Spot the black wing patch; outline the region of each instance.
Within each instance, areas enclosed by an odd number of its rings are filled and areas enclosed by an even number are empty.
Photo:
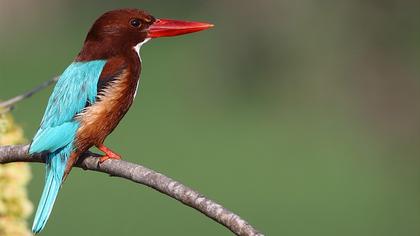
[[[107,87],[113,82],[119,79],[121,74],[123,73],[124,69],[124,67],[123,67],[111,75],[106,76],[99,79],[97,86],[97,93],[98,95],[102,94],[102,93],[106,87]]]

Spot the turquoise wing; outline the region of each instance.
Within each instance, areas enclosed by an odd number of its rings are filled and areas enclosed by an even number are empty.
[[[45,152],[54,152],[70,143],[74,140],[79,125],[78,121],[74,119],[76,115],[80,113],[85,108],[87,104],[93,104],[96,98],[98,81],[102,71],[106,63],[106,60],[97,60],[86,62],[74,62],[64,71],[57,83],[50,98],[39,129],[33,139],[29,152],[31,154]]]

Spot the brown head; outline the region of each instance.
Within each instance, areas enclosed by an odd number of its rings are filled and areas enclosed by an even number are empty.
[[[214,25],[204,23],[162,19],[157,19],[145,11],[137,9],[121,9],[111,11],[105,13],[97,19],[91,28],[86,38],[85,43],[81,51],[76,60],[83,61],[101,59],[106,59],[114,56],[123,55],[134,52],[139,49],[141,45],[150,39],[160,37],[173,36],[190,33],[207,29]]]

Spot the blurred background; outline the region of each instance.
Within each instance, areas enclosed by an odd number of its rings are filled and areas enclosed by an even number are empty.
[[[127,0],[113,1],[23,1],[1,0],[0,5],[0,99],[7,99],[59,74],[69,65],[80,49],[87,31],[98,16],[111,9],[129,7],[146,9],[157,17],[213,22],[217,26],[212,30],[174,38],[155,39],[142,48],[143,67],[140,92],[133,107],[106,143],[127,160],[141,164],[166,174],[192,187],[237,213],[267,235],[420,235],[420,66],[420,2],[391,0],[319,1],[268,0],[258,1],[131,1]],[[230,235],[229,231],[195,211],[151,189],[102,174],[74,169],[64,186],[43,235]],[[33,136],[42,117],[51,87],[19,105],[13,114],[24,129],[28,138]],[[44,165],[32,164],[33,178],[29,188],[30,198],[36,206],[43,188]]]

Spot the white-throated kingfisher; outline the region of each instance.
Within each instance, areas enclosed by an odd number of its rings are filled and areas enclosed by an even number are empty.
[[[195,32],[207,29],[214,25],[206,23],[192,22],[163,19],[157,19],[144,11],[136,9],[121,9],[107,12],[97,19],[88,33],[82,49],[73,62],[61,75],[51,95],[39,129],[33,139],[29,150],[29,154],[47,153],[45,185],[35,216],[32,231],[38,234],[44,227],[51,212],[60,187],[80,155],[95,146],[105,153],[99,161],[102,162],[108,159],[120,159],[120,156],[104,145],[105,138],[113,131],[130,107],[137,92],[141,67],[140,49],[142,45],[151,39],[160,37],[173,36]]]

